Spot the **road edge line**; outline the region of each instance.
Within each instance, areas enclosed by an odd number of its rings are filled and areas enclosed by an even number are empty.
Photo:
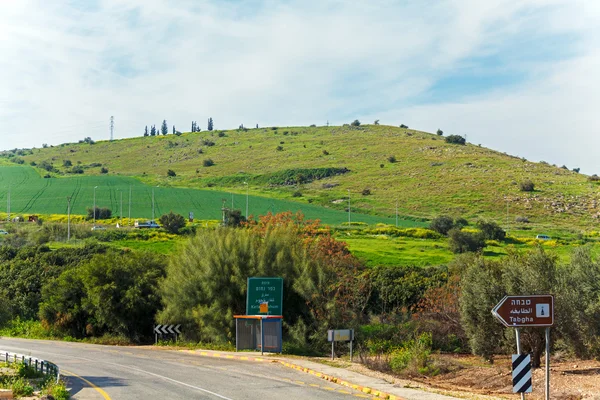
[[[84,382],[101,394],[105,400],[112,400],[110,396],[102,389],[90,381],[72,372],[63,369],[64,374],[69,375],[67,376],[72,376],[83,381]]]

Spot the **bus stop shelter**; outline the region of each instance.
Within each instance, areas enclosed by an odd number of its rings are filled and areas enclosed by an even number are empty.
[[[282,316],[266,315],[235,315],[236,325],[236,351],[243,350],[248,350],[261,351],[261,355],[265,352],[282,353]]]

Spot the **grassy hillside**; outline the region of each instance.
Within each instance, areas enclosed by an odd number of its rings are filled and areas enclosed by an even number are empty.
[[[590,228],[598,222],[600,201],[597,184],[589,181],[585,175],[542,163],[534,163],[471,144],[464,146],[445,143],[444,137],[397,127],[368,125],[357,127],[288,127],[190,133],[152,137],[141,137],[110,142],[70,144],[35,150],[19,157],[27,164],[51,163],[58,172],[49,173],[54,177],[68,176],[73,167],[63,167],[65,159],[82,168],[84,176],[133,177],[152,186],[197,188],[245,194],[244,182],[248,182],[251,194],[344,211],[350,194],[351,209],[362,213],[394,218],[397,203],[399,214],[428,219],[442,213],[474,219],[483,216],[514,228],[516,216],[527,217],[532,223],[547,227],[551,226]],[[520,183],[528,179],[535,184],[535,192],[521,192]],[[204,166],[204,161],[210,159],[215,163],[211,166]],[[166,176],[169,169],[176,173],[175,177]],[[101,168],[109,169],[107,174],[101,174]]]

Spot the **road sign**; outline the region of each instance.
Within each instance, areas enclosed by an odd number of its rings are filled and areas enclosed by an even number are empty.
[[[520,354],[514,355],[513,353],[512,358],[512,371],[513,393],[532,393],[531,361],[531,355]]]
[[[162,334],[160,335],[167,334],[180,334],[181,332],[179,328],[182,326],[180,324],[176,325],[163,325],[159,324],[154,327],[154,332],[157,334]]]
[[[524,295],[522,296],[506,296],[492,309],[492,314],[502,323],[506,326],[515,328],[522,327],[548,327],[553,326],[554,320],[553,295]]]
[[[278,277],[248,277],[247,301],[246,314],[249,315],[282,315],[283,311],[283,279]],[[260,306],[262,303],[268,303],[267,309],[264,313]]]
[[[328,341],[332,342],[333,341],[352,341],[354,338],[354,331],[351,329],[344,329],[342,330],[328,330]]]

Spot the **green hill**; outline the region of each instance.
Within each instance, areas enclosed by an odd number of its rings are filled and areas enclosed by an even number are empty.
[[[600,202],[597,183],[589,181],[587,176],[543,163],[535,163],[471,144],[459,145],[446,143],[443,136],[388,126],[369,125],[356,127],[282,127],[191,133],[88,143],[67,144],[30,151],[13,151],[2,153],[9,160],[35,166],[41,176],[49,174],[49,186],[66,177],[130,178],[153,186],[202,189],[217,192],[235,192],[236,207],[243,209],[247,182],[251,196],[294,202],[300,206],[318,206],[344,213],[350,196],[352,212],[368,214],[387,222],[394,219],[397,206],[399,214],[417,219],[429,218],[442,213],[474,219],[481,217],[492,219],[506,226],[508,208],[508,222],[512,228],[518,215],[540,226],[575,227],[590,230],[598,221]],[[533,192],[522,192],[519,184],[530,179],[536,187]],[[0,202],[7,192],[3,187],[0,191]],[[172,170],[176,176],[168,176],[168,170]],[[39,166],[55,171],[49,173]]]

